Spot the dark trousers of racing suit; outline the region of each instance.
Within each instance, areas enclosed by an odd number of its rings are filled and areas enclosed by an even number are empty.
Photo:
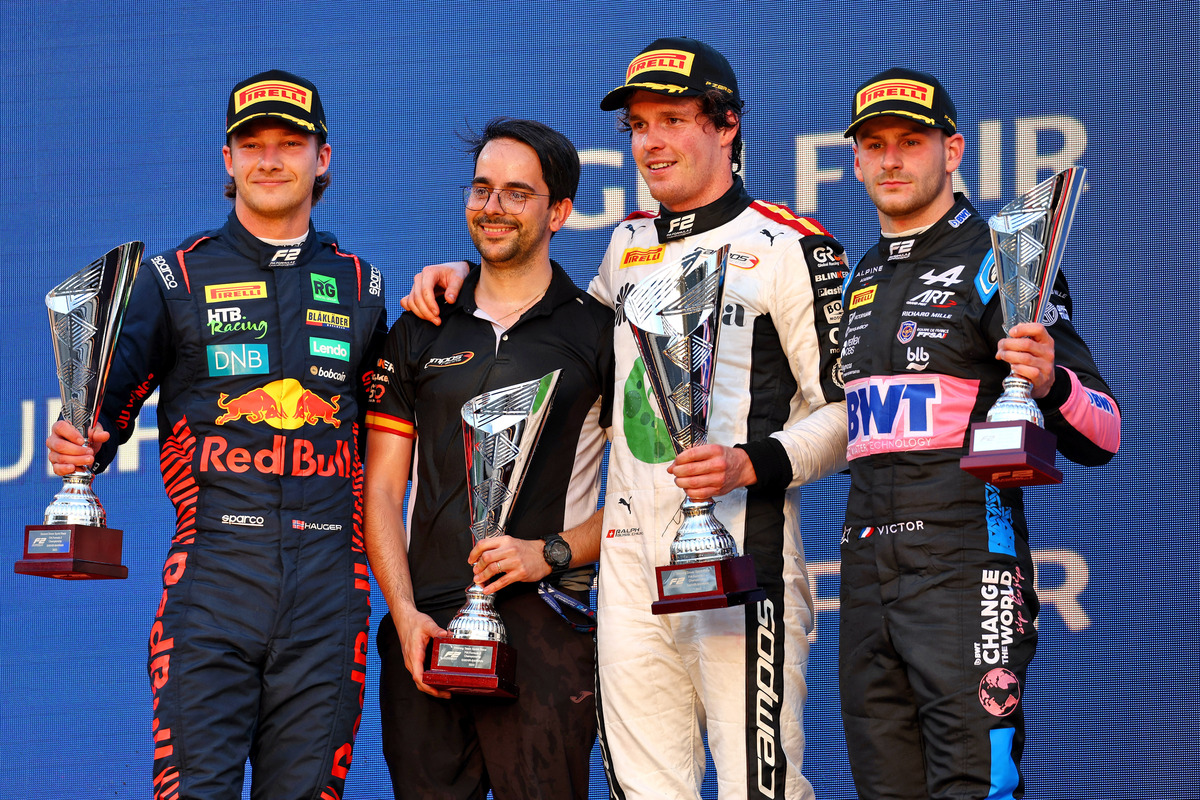
[[[535,591],[521,591],[496,603],[517,656],[518,701],[460,696],[445,700],[418,691],[405,665],[402,649],[390,614],[380,624],[377,640],[381,659],[380,700],[384,750],[397,800],[455,799],[483,800],[491,789],[496,800],[587,800],[590,756],[596,737],[594,635],[573,630]],[[444,628],[457,609],[429,613]],[[586,603],[588,593],[561,589]]]
[[[1022,796],[1017,769],[1024,743],[1023,693],[1027,668],[1035,653],[1037,635],[1033,623],[1038,610],[1030,551],[1021,534],[1015,536],[1015,555],[987,551],[987,535],[979,548],[978,534],[926,525],[922,530],[901,530],[859,538],[863,529],[850,528],[841,549],[840,684],[844,727],[859,794],[863,800],[915,800],[928,797],[977,799]]]
[[[338,539],[316,548],[293,537],[233,535],[227,532],[196,531],[193,543],[173,546],[164,568],[164,593],[150,637],[149,670],[154,692],[154,798],[160,800],[183,798],[241,798],[247,756],[254,769],[253,798],[341,798],[360,716],[365,681],[369,595],[364,558]]]

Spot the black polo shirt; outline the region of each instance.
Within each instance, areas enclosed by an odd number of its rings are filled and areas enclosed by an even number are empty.
[[[552,280],[544,296],[497,339],[492,323],[476,315],[475,292],[480,268],[472,268],[462,288],[458,304],[441,306],[442,326],[435,326],[405,312],[393,324],[372,384],[366,425],[375,430],[417,438],[408,507],[408,554],[415,601],[421,611],[460,606],[473,575],[466,559],[472,547],[461,414],[462,404],[480,393],[539,378],[561,368],[559,388],[507,527],[508,535],[526,539],[540,538],[581,524],[595,509],[605,437],[602,429],[610,427],[613,383],[613,312],[575,286],[558,264],[552,261]],[[501,592],[533,590],[536,585],[524,582]],[[578,569],[559,580],[579,581]]]

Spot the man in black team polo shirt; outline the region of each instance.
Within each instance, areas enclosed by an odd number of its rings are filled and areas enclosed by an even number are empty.
[[[612,312],[580,290],[548,255],[550,239],[569,217],[580,174],[578,154],[566,137],[537,122],[500,118],[492,121],[469,143],[476,162],[473,181],[464,191],[467,224],[482,263],[469,273],[457,304],[443,307],[440,327],[404,313],[392,327],[370,391],[366,502],[366,540],[370,563],[391,609],[377,633],[382,670],[380,695],[384,749],[397,798],[483,798],[490,788],[496,798],[585,798],[596,725],[594,702],[594,637],[570,624],[536,591],[540,581],[551,585],[561,604],[586,600],[599,551],[600,515],[595,511],[613,378]],[[460,408],[471,396],[543,376],[561,368],[559,389],[504,537],[489,539],[472,548]],[[487,584],[520,659],[517,677],[520,698],[510,701],[453,696],[422,683],[423,661],[430,638],[447,635],[444,627],[464,601],[463,589],[473,580]],[[408,525],[401,520],[416,444]]]

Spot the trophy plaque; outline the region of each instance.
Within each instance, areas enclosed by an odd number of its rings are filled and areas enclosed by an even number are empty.
[[[707,442],[711,395],[729,244],[717,250],[696,249],[680,261],[653,272],[630,291],[623,306],[651,388],[676,453]],[[683,520],[670,547],[670,566],[656,566],[659,600],[651,604],[652,613],[659,614],[733,606],[761,600],[766,594],[757,584],[752,557],[738,555],[736,542],[713,514],[714,501],[685,498],[682,505]]]
[[[557,389],[561,369],[540,378],[484,393],[469,400],[462,408],[463,430],[472,539],[476,543],[485,538],[503,535]],[[485,594],[480,586],[474,583],[466,590],[467,602],[446,627],[449,636],[432,639],[423,679],[425,683],[458,694],[516,698],[516,650],[509,645],[505,627],[494,606],[493,595]]]
[[[115,344],[119,334],[144,245],[136,240],[116,247],[51,290],[46,296],[61,396],[63,417],[87,438],[98,419]],[[26,526],[23,558],[13,566],[16,573],[64,579],[126,578],[129,570],[121,564],[122,531],[107,527],[105,512],[91,487],[94,474],[91,468],[82,467],[63,477],[63,486],[46,510],[43,524]]]
[[[995,259],[1005,332],[1020,323],[1040,321],[1060,267],[1063,251],[1086,176],[1085,168],[1073,167],[1054,175],[1002,208],[989,222]],[[1044,417],[1032,395],[1032,382],[1013,372],[1003,380],[1003,392],[989,411],[985,422],[972,425],[969,434],[969,453],[960,460],[961,468],[981,479],[1000,488],[1062,483],[1062,473],[1055,467],[1056,437],[1044,428]]]

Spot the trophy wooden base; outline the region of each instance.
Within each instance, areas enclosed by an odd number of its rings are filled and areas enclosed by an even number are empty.
[[[984,481],[1000,488],[1060,484],[1063,474],[1055,467],[1056,455],[1056,436],[1030,421],[1007,422],[977,423],[970,428],[970,452],[960,460],[961,468]]]
[[[765,592],[757,583],[752,556],[745,555],[735,558],[715,561],[656,567],[659,600],[651,604],[652,613],[656,615],[743,605],[765,599]]]
[[[515,680],[517,652],[510,645],[496,641],[450,638],[434,638],[429,646],[423,680],[427,685],[438,687],[454,694],[503,698],[516,698],[519,692]]]
[[[14,565],[14,573],[70,580],[89,579],[126,579],[129,570],[121,564],[122,530],[83,525],[32,525],[25,528],[24,557]]]

